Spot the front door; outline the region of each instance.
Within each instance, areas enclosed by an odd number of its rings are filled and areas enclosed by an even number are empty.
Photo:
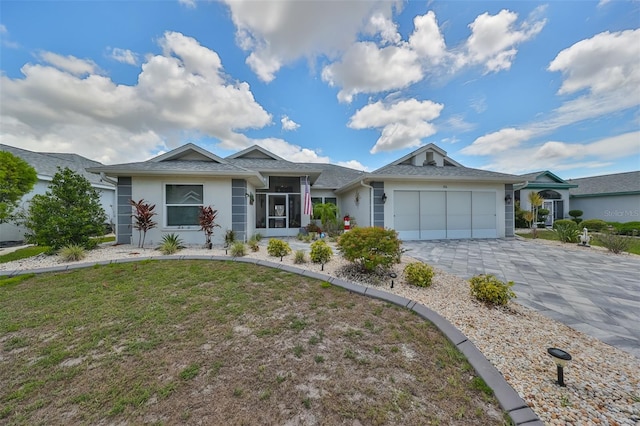
[[[257,193],[256,212],[256,231],[261,233],[268,237],[277,236],[293,236],[297,235],[300,229],[301,206],[300,201],[300,194],[294,193]]]

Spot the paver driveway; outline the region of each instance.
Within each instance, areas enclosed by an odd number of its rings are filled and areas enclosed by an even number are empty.
[[[616,255],[590,248],[578,248],[574,250],[517,239],[500,239],[496,240],[460,240],[404,241],[403,246],[410,256],[466,279],[478,274],[493,274],[502,280],[515,282],[514,290],[518,297],[517,302],[607,343],[640,357],[640,255]]]

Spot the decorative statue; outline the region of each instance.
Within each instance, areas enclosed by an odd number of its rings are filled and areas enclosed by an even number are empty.
[[[585,226],[585,228],[583,228],[583,232],[581,236],[580,237],[580,245],[584,246],[589,247],[590,238],[591,238],[588,234],[588,230]]]

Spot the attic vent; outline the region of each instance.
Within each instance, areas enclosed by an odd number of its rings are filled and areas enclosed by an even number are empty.
[[[426,152],[426,159],[423,163],[423,165],[426,165],[433,166],[437,165],[436,161],[434,160],[434,156],[433,152]]]

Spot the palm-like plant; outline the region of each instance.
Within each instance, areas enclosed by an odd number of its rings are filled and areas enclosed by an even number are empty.
[[[144,198],[137,201],[130,199],[130,203],[135,210],[132,216],[134,219],[133,227],[140,231],[139,236],[138,247],[143,248],[147,231],[156,227],[157,223],[152,219],[157,213],[154,212],[155,206],[144,202]]]
[[[206,239],[206,247],[210,249],[212,248],[211,236],[213,235],[213,229],[220,226],[214,222],[219,211],[215,210],[210,206],[205,207],[201,205],[199,215],[199,223],[201,227],[200,230],[204,231]]]
[[[542,206],[544,200],[539,193],[531,191],[528,195],[528,200],[530,204],[531,208],[531,220],[527,219],[530,223],[533,229],[533,237],[536,238],[537,236],[537,226],[535,222],[538,217],[538,210],[540,206]],[[528,215],[524,217],[528,218]]]
[[[336,205],[331,203],[318,203],[313,206],[313,211],[314,217],[319,218],[321,222],[324,229],[326,230],[328,224],[337,224],[337,216],[338,210]]]

